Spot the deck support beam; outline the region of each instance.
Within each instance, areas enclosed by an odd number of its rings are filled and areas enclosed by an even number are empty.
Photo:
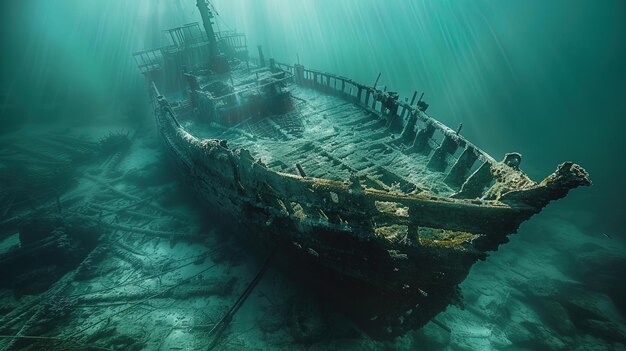
[[[430,149],[428,141],[431,139],[435,131],[435,127],[428,123],[425,128],[420,130],[416,135],[412,145],[409,151],[412,152],[425,153],[429,153]]]
[[[465,178],[468,174],[472,166],[478,158],[475,150],[472,146],[468,146],[457,160],[450,170],[448,174],[444,179],[444,182],[449,185],[456,188],[461,186]]]
[[[494,178],[491,172],[491,164],[488,162],[484,162],[463,184],[460,191],[451,197],[465,199],[477,198],[481,197],[484,192],[485,188],[492,182]]]
[[[428,168],[437,171],[442,171],[446,169],[446,164],[447,156],[454,153],[458,146],[454,140],[448,136],[445,136],[441,144],[434,152],[429,161],[427,165]]]
[[[412,141],[413,136],[414,138],[415,129],[417,122],[417,115],[414,113],[410,113],[407,122],[404,127],[401,133],[399,140],[399,142],[404,143]]]

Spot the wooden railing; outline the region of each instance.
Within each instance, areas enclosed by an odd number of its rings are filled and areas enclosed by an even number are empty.
[[[459,188],[465,183],[480,182],[475,186],[481,190],[494,180],[488,170],[496,161],[489,155],[474,145],[457,132],[440,122],[429,116],[414,103],[415,95],[410,103],[399,99],[397,95],[360,83],[348,78],[318,70],[308,69],[298,64],[290,65],[270,60],[270,69],[279,70],[292,73],[296,84],[339,96],[356,104],[385,121],[390,131],[400,133],[395,143],[407,145],[407,152],[418,152],[430,156],[428,168],[446,173],[445,182],[454,188]]]

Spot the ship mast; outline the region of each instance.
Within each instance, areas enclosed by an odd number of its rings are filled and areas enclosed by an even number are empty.
[[[209,48],[211,61],[218,55],[217,42],[216,35],[213,29],[211,20],[214,16],[209,8],[208,4],[208,0],[196,0],[196,5],[200,12],[202,18],[205,31],[208,38],[209,44]]]

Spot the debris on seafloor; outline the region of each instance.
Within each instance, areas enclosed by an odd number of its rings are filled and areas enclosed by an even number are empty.
[[[231,322],[234,316],[251,294],[265,274],[276,252],[272,251],[266,259],[257,273],[250,283],[249,283],[244,291],[233,305],[228,311],[211,329],[208,334],[213,340],[209,348],[210,351],[217,346],[221,340],[222,335]]]
[[[189,308],[208,299],[220,301],[226,307],[238,282],[237,267],[221,256],[222,251],[228,252],[226,243],[206,247],[216,236],[202,235],[202,221],[189,217],[192,212],[180,207],[175,198],[165,198],[171,191],[173,177],[155,174],[168,168],[150,166],[161,161],[158,154],[140,154],[150,140],[130,137],[131,133],[110,133],[98,141],[74,135],[46,132],[19,139],[30,141],[21,143],[8,142],[0,158],[0,174],[5,183],[25,185],[2,188],[0,230],[0,344],[1,350],[35,350],[43,348],[75,349],[140,350],[167,341],[166,330],[177,326],[168,321],[168,316],[188,309],[183,318],[205,319],[204,314]],[[28,174],[43,180],[40,187],[29,189],[27,180],[12,167],[37,165],[37,174],[32,167]],[[147,169],[143,176],[152,180],[148,186],[137,182],[137,169]],[[55,178],[47,176],[60,170],[70,172]],[[153,330],[148,326],[135,321],[151,321]],[[41,163],[40,159],[56,162]]]

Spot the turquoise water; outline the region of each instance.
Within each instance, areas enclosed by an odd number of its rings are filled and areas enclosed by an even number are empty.
[[[439,318],[452,328],[451,336],[432,326],[392,344],[369,343],[356,336],[304,345],[293,344],[288,332],[264,338],[253,332],[246,339],[246,348],[345,348],[402,349],[424,344],[429,349],[530,349],[622,350],[626,337],[624,318],[626,293],[622,281],[626,270],[625,195],[621,181],[625,171],[626,62],[626,2],[620,0],[482,1],[266,0],[214,0],[217,29],[246,32],[251,53],[256,45],[262,45],[265,57],[341,75],[372,84],[381,72],[380,84],[409,98],[414,91],[423,92],[431,115],[454,129],[462,122],[462,134],[497,159],[512,150],[523,154],[522,168],[534,179],[541,179],[563,161],[572,160],[589,170],[594,186],[575,191],[523,225],[516,236],[485,262],[477,264],[463,286],[470,312],[450,308]],[[100,137],[110,130],[137,130],[139,136],[151,136],[150,111],[144,82],[132,59],[132,52],[162,45],[163,29],[201,20],[193,0],[114,0],[60,1],[26,0],[0,3],[0,123],[0,134],[25,137],[48,127],[89,130],[88,135]],[[149,139],[141,139],[143,144],[135,147],[132,162],[142,163],[152,146]],[[62,335],[62,322],[38,333],[47,336]],[[590,309],[568,308],[574,296]],[[244,314],[255,319],[254,302]],[[158,343],[146,343],[145,349],[157,348]]]

